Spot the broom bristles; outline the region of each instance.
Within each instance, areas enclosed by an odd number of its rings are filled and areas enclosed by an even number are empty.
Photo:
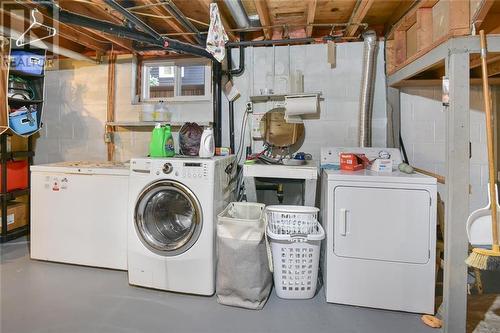
[[[469,256],[466,261],[466,263],[468,266],[483,270],[500,271],[500,253],[491,250],[479,249],[474,249]]]

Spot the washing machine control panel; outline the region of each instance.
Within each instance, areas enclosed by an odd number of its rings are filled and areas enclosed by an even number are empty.
[[[183,178],[198,179],[204,179],[208,178],[208,168],[206,163],[198,162],[184,162],[181,170],[180,175]]]

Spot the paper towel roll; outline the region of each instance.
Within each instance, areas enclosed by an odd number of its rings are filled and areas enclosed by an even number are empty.
[[[317,113],[318,109],[318,95],[303,95],[299,96],[285,96],[285,110],[286,108],[285,114],[289,116],[295,116],[300,115],[313,114]]]

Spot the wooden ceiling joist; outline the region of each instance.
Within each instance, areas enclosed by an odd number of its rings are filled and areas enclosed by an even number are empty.
[[[354,11],[351,16],[350,23],[362,23],[368,12],[372,6],[374,4],[375,0],[361,0],[359,4]],[[359,26],[355,25],[351,25],[347,27],[345,36],[347,37],[351,37],[355,36],[355,35],[358,30]]]
[[[478,7],[475,13],[471,13],[472,17],[471,22],[472,20],[472,24],[474,24],[477,31],[480,29],[488,13],[493,5],[495,1],[493,0],[482,0],[478,6]]]
[[[271,26],[272,24],[270,19],[269,10],[267,4],[267,0],[254,0],[254,4],[260,20],[261,25],[264,26]],[[272,33],[271,29],[269,28],[264,28],[263,30],[265,39],[271,39]]]
[[[314,22],[317,4],[317,0],[308,0],[307,9],[307,13],[306,22],[307,26],[306,29],[306,33],[307,37],[311,37],[312,35],[313,27],[311,24],[315,23]]]
[[[101,0],[98,4],[92,2],[95,0],[90,0],[89,3],[92,7],[88,7],[84,2],[62,1],[60,4],[62,8],[75,13],[97,19],[106,21],[117,24],[123,24],[123,20],[108,9],[105,9]],[[86,28],[81,28],[86,32],[94,34],[98,36],[102,39],[106,40],[128,51],[133,52],[132,41],[107,34],[104,33],[97,30]]]
[[[91,37],[87,34],[85,34],[68,25],[59,22],[55,22],[49,17],[43,14],[39,14],[42,15],[44,24],[56,27],[58,32],[59,36],[72,41],[76,43],[84,46],[97,52],[104,53],[111,48],[111,43],[103,42]],[[23,16],[23,17],[16,15],[13,13],[0,8],[0,13],[4,15],[8,15],[13,23],[18,26],[29,26],[31,22],[29,17]]]
[[[178,24],[174,18],[166,18],[171,15],[165,7],[160,5],[154,5],[159,2],[156,0],[142,0],[138,1],[138,5],[147,5],[148,10],[154,14],[159,16],[166,17],[162,19],[165,24],[177,33],[182,33],[186,32],[180,24]],[[189,42],[196,43],[193,37],[189,35],[183,35],[182,37]]]

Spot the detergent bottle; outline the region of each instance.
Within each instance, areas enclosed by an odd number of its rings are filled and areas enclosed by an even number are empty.
[[[164,157],[166,156],[165,147],[165,128],[163,128],[158,122],[152,132],[149,148],[149,153],[150,157]]]
[[[204,129],[203,133],[202,133],[199,152],[199,157],[204,158],[208,158],[214,156],[215,152],[215,148],[213,130],[211,127],[207,127],[209,128]]]
[[[164,143],[165,157],[171,157],[175,156],[175,152],[173,136],[172,137],[171,129],[170,125],[166,125],[164,130],[165,140],[164,138]]]

